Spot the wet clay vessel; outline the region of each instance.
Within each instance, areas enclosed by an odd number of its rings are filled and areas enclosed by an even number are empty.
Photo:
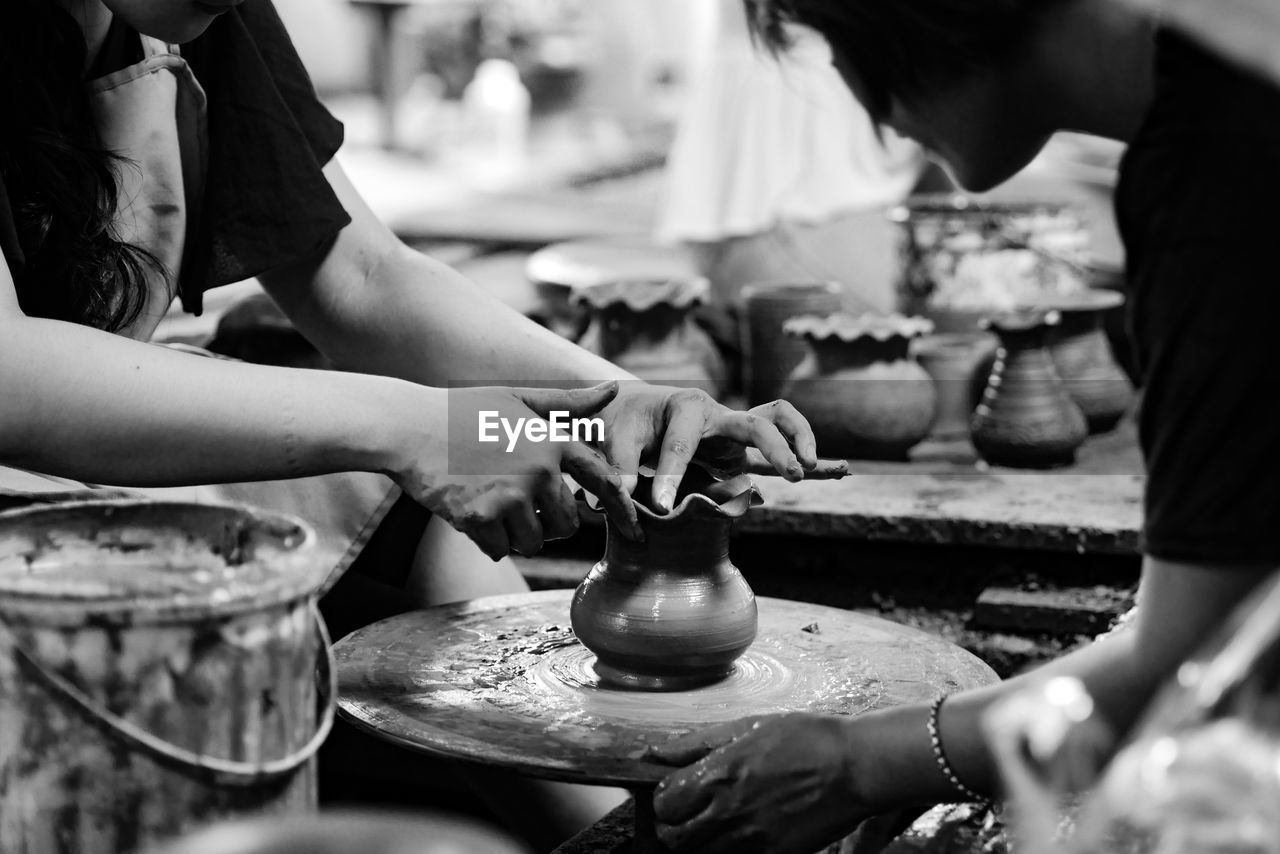
[[[594,671],[604,684],[637,690],[680,691],[716,682],[731,674],[735,662],[756,638],[758,619],[754,592],[728,557],[731,523],[763,500],[746,475],[718,482],[696,467],[689,468],[672,512],[662,515],[650,509],[651,480],[642,477],[634,499],[644,535],[643,543],[624,538],[607,518],[607,551],[575,591],[570,613],[572,627],[580,642],[597,656]]]
[[[1001,341],[985,392],[973,418],[971,437],[977,453],[990,464],[1024,468],[1051,468],[1073,464],[1076,450],[1086,440],[1088,429],[1084,415],[1071,398],[1057,372],[1048,348],[1049,331],[1058,323],[1058,312],[1027,312],[997,316],[986,323]]]
[[[912,340],[933,330],[933,324],[928,320],[894,314],[886,316],[833,314],[826,317],[804,316],[790,319],[783,325],[786,334],[807,344],[810,352],[793,371],[782,391],[782,397],[792,403],[809,421],[822,454],[846,458],[889,460],[905,460],[910,449],[928,435],[937,414],[937,396],[932,378],[909,351]]]

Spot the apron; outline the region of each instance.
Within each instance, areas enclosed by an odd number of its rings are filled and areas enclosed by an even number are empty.
[[[148,271],[145,307],[137,320],[120,333],[140,341],[148,341],[175,298],[185,252],[201,205],[208,155],[205,93],[176,46],[142,35],[143,58],[138,63],[87,83],[90,105],[104,148],[126,158],[113,164],[120,191],[114,227],[120,240],[145,248],[161,262],[162,270]],[[319,549],[331,564],[330,585],[349,566],[400,494],[399,489],[383,476],[360,472],[280,481],[159,488],[113,488],[0,466],[0,512],[27,504],[127,496],[207,503],[238,503],[299,516],[315,527]],[[197,348],[179,348],[210,356]]]

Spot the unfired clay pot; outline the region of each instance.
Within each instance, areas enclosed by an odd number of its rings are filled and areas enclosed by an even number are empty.
[[[603,282],[575,289],[571,296],[572,304],[586,307],[590,317],[589,325],[578,343],[584,348],[608,360],[647,381],[660,384],[700,388],[717,397],[723,389],[726,377],[723,362],[710,336],[695,324],[691,312],[697,306],[706,303],[710,284],[703,278],[648,281],[643,280]]]
[[[910,353],[910,340],[933,330],[932,323],[924,319],[867,314],[857,317],[837,313],[826,317],[809,316],[790,319],[784,326],[786,333],[809,344],[809,355],[794,369],[781,394],[809,420],[821,455],[847,458],[905,460],[908,450],[927,436],[936,418],[937,398],[933,380]]]
[[[1091,433],[1102,433],[1113,429],[1130,408],[1134,398],[1133,385],[1116,361],[1102,327],[1103,312],[1119,307],[1124,301],[1124,295],[1116,291],[1093,290],[1072,298],[1055,301],[1050,306],[1061,315],[1061,322],[1050,335],[1051,356],[1068,393],[1084,414]]]
[[[999,336],[1000,344],[986,390],[973,418],[971,438],[978,454],[993,465],[1027,468],[1049,468],[1073,464],[1076,450],[1086,439],[1088,431],[1084,415],[1070,397],[1057,372],[1047,345],[1050,329],[1058,323],[1057,312],[1032,312],[1003,316],[989,320],[988,325]]]
[[[649,509],[650,481],[643,477],[634,499],[645,538],[641,543],[621,537],[608,519],[606,553],[577,588],[571,606],[571,624],[580,642],[598,656],[594,669],[603,682],[619,687],[646,690],[683,690],[720,680],[731,672],[735,661],[751,645],[757,633],[757,609],[754,594],[727,554],[732,521],[763,500],[745,475],[718,482],[696,467],[690,468],[673,511],[663,516]]]

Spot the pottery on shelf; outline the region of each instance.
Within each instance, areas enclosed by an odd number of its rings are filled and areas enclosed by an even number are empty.
[[[842,305],[842,288],[834,282],[763,282],[747,285],[742,292],[744,349],[747,354],[745,384],[749,405],[754,406],[766,403],[779,397],[789,375],[805,356],[807,349],[803,341],[784,334],[783,325],[790,318],[806,315],[826,315],[839,312]]]
[[[816,437],[819,454],[846,458],[904,460],[909,450],[928,435],[937,413],[937,396],[932,378],[911,353],[911,340],[932,331],[933,323],[922,318],[898,315],[859,315],[833,314],[825,317],[807,316],[787,320],[784,329],[789,336],[808,345],[808,355],[792,372],[781,394],[807,418]]]
[[[988,332],[967,333],[947,333],[924,336],[916,342],[914,349],[917,359],[933,379],[938,402],[938,413],[930,435],[943,440],[968,438],[973,412],[979,402],[987,381],[997,345],[995,336]]]
[[[1059,313],[1062,320],[1050,335],[1050,354],[1068,393],[1084,414],[1091,433],[1102,433],[1113,429],[1128,411],[1134,400],[1134,388],[1128,376],[1118,365],[1102,326],[1104,313],[1123,305],[1123,293],[1104,290],[1090,290],[1076,297],[1051,301],[1045,306]]]
[[[977,453],[990,464],[1023,468],[1051,468],[1074,463],[1076,449],[1086,440],[1088,430],[1084,415],[1072,399],[1058,374],[1048,347],[1050,331],[1060,321],[1057,312],[1025,312],[994,317],[987,324],[999,337],[1000,343],[986,389],[973,417],[971,437]]]
[[[716,397],[724,389],[724,363],[711,338],[693,321],[692,310],[708,300],[709,284],[705,278],[693,278],[603,280],[576,288],[571,293],[571,302],[586,309],[591,319],[579,345],[643,379],[658,384],[700,388]]]
[[[601,681],[614,686],[643,690],[682,690],[723,680],[756,637],[758,616],[754,593],[728,556],[731,523],[763,500],[746,475],[718,482],[695,465],[688,470],[672,512],[662,515],[649,508],[651,479],[642,477],[634,499],[645,540],[638,542],[623,538],[606,516],[607,540],[605,554],[576,589],[569,614],[577,639],[597,656],[594,668]]]

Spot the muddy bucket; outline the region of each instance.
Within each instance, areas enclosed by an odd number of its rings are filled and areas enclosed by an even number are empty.
[[[315,607],[322,576],[311,531],[300,520],[237,507],[142,501],[92,501],[0,513],[0,852],[7,854],[125,854],[212,820],[243,815],[306,811],[315,807],[315,753],[331,727],[335,695],[328,639]]]

